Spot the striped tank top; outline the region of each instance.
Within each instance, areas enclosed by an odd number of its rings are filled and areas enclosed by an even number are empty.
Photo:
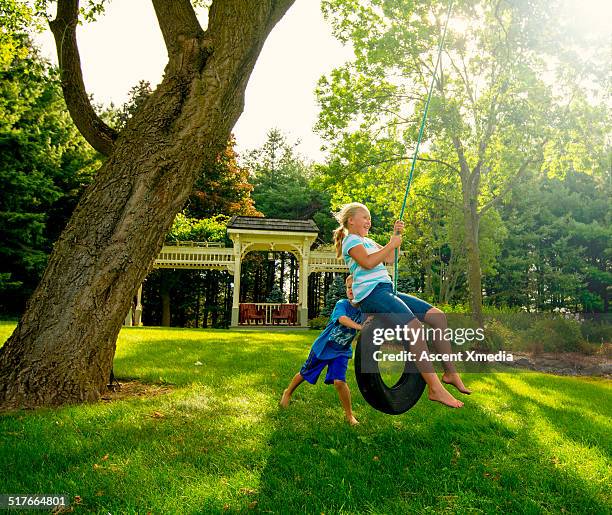
[[[378,283],[385,282],[392,283],[391,278],[385,266],[381,263],[371,269],[366,269],[362,267],[349,255],[349,251],[354,247],[358,245],[363,245],[369,255],[379,249],[375,242],[368,238],[363,238],[354,234],[349,234],[342,240],[342,254],[345,262],[349,268],[350,272],[353,277],[353,286],[354,302],[359,302],[368,296]]]

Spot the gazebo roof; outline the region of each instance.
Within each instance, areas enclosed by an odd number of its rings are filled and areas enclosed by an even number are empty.
[[[313,220],[291,220],[260,217],[238,216],[233,216],[226,227],[229,229],[248,230],[259,231],[263,230],[268,231],[291,232],[319,233],[319,229]]]

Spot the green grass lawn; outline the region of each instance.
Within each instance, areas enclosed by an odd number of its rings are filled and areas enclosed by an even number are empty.
[[[528,372],[468,375],[465,382],[475,391],[461,410],[451,410],[424,398],[406,414],[392,418],[369,408],[358,392],[351,363],[348,376],[359,426],[351,429],[345,422],[334,387],[301,385],[288,410],[280,411],[277,404],[283,389],[301,365],[317,332],[261,332],[151,328],[124,328],[120,334],[115,362],[117,377],[172,386],[168,394],[50,410],[22,411],[0,416],[0,493],[64,493],[81,498],[76,512],[123,513],[209,513],[251,511],[267,513],[559,513],[611,513],[612,406],[610,381],[550,376]],[[0,342],[9,337],[15,323],[0,323]]]

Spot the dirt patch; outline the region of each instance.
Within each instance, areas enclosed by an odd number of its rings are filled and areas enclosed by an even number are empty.
[[[133,398],[153,397],[166,394],[173,391],[173,387],[169,385],[160,385],[143,383],[134,380],[115,382],[112,389],[108,389],[106,393],[101,396],[100,400],[108,402]]]
[[[513,352],[514,362],[510,363],[505,363],[512,366],[560,375],[587,376],[602,376],[608,378],[612,377],[612,359],[604,355],[599,354],[593,355],[585,355],[577,353],[543,353],[535,355],[527,353]]]

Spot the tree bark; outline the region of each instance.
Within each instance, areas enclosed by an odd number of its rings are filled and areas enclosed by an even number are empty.
[[[473,318],[481,328],[484,323],[482,309],[482,278],[480,262],[479,235],[479,216],[477,210],[477,197],[471,195],[468,188],[463,188],[464,192],[464,198],[463,209],[465,233],[467,256],[468,281],[470,296],[470,306]]]
[[[117,336],[132,297],[150,270],[176,214],[182,208],[203,165],[213,161],[226,144],[232,128],[243,109],[246,84],[266,37],[294,0],[215,0],[209,11],[209,25],[207,31],[183,31],[171,16],[160,16],[159,20],[169,51],[169,60],[162,83],[138,111],[113,143],[111,152],[92,183],[85,192],[54,248],[43,276],[13,334],[0,351],[0,408],[48,406],[97,400],[105,390],[114,357]],[[164,13],[188,9],[187,1],[175,2],[156,0],[156,11]],[[75,64],[62,62],[62,67]]]
[[[84,85],[76,36],[76,29],[78,21],[79,0],[63,0],[58,3],[56,19],[50,22],[50,27],[55,39],[60,66],[62,91],[70,114],[76,126],[86,140],[91,144],[93,148],[105,155],[109,155],[112,151],[117,135],[116,131],[105,124],[94,111]]]

